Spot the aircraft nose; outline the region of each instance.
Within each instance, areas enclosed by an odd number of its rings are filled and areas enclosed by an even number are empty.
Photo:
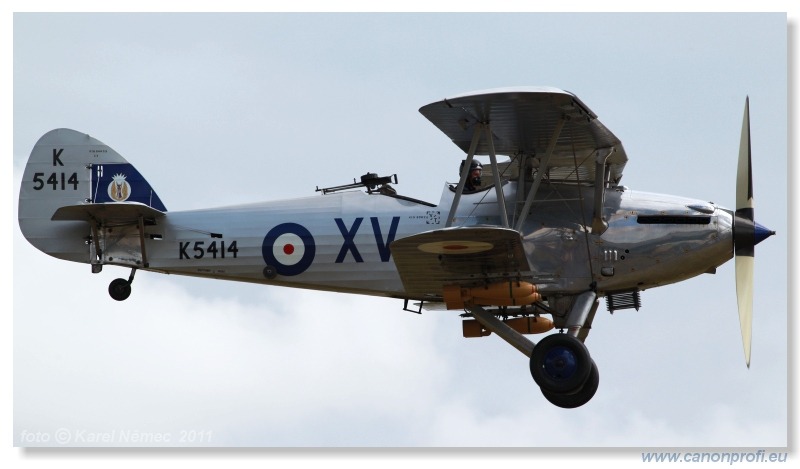
[[[754,231],[755,241],[754,245],[756,245],[765,239],[771,236],[776,234],[776,232],[767,228],[760,224],[754,221]]]

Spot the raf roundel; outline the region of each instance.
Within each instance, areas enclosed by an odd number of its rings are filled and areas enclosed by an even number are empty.
[[[315,242],[310,232],[304,226],[294,223],[285,223],[276,226],[269,231],[265,237],[262,246],[262,253],[264,260],[268,266],[274,266],[278,274],[286,276],[292,276],[300,274],[309,268],[315,256]]]

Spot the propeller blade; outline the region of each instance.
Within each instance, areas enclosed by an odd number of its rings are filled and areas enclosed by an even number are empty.
[[[736,256],[735,263],[736,285],[740,325],[745,356],[746,364],[749,369],[750,364],[752,327],[753,277],[754,259],[752,256]]]
[[[755,234],[750,135],[749,116],[749,96],[746,100],[741,135],[737,173],[736,196],[736,210],[734,222],[734,242],[736,285],[739,318],[746,363],[748,368],[750,364],[752,328],[753,281]]]
[[[749,96],[746,99],[740,142],[737,174],[736,197],[736,210],[738,215],[740,211],[750,209],[749,217],[745,217],[752,221],[754,219],[752,214],[753,204],[753,192],[751,162],[750,128],[749,121]]]

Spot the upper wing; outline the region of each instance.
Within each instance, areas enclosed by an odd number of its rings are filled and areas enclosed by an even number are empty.
[[[391,251],[406,292],[412,298],[435,300],[442,297],[444,285],[467,285],[502,279],[516,278],[520,272],[529,271],[529,265],[522,246],[522,239],[518,231],[497,227],[455,227],[425,232],[395,241],[391,244]]]
[[[538,87],[506,88],[469,93],[429,104],[420,108],[420,112],[464,151],[468,152],[472,138],[474,126],[479,123],[489,124],[492,130],[494,147],[497,154],[513,156],[518,154],[542,156],[546,153],[550,140],[556,131],[560,121],[564,120],[547,168],[547,178],[552,181],[567,181],[593,184],[595,164],[592,154],[596,150],[613,147],[615,151],[607,160],[610,171],[610,180],[616,182],[620,181],[627,157],[619,139],[598,120],[596,115],[573,94],[556,88]],[[475,154],[490,154],[489,142],[482,139]]]

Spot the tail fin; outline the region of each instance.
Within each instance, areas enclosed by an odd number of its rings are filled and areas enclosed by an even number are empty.
[[[92,231],[89,223],[75,219],[64,221],[64,217],[54,217],[57,210],[66,207],[88,206],[116,202],[127,202],[137,206],[146,205],[160,212],[166,212],[166,208],[150,185],[137,170],[120,155],[102,142],[87,135],[70,129],[55,129],[43,135],[34,146],[24,171],[20,190],[18,217],[21,231],[27,240],[41,251],[58,258],[86,263],[92,262]]]

